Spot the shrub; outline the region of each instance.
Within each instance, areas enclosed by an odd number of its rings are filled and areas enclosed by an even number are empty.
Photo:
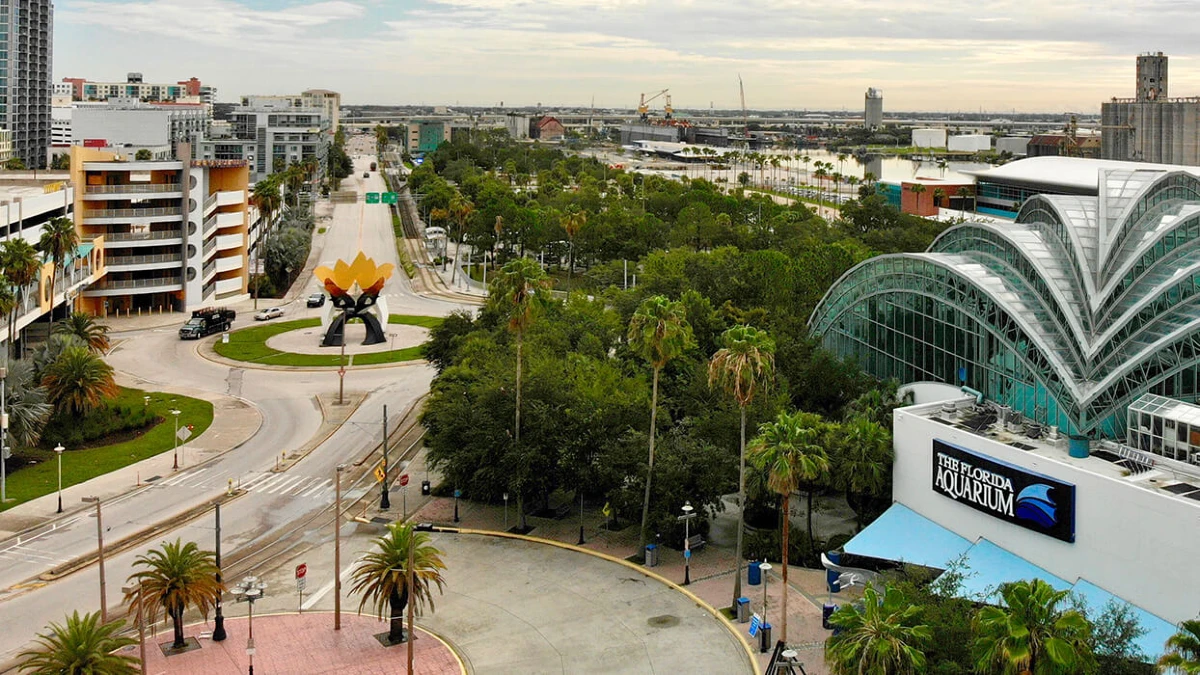
[[[144,407],[110,403],[86,415],[78,416],[63,412],[57,412],[52,415],[43,433],[40,445],[43,449],[50,449],[59,444],[75,449],[90,447],[94,441],[103,440],[105,444],[113,442],[112,436],[123,434],[134,435],[159,423],[163,419]]]

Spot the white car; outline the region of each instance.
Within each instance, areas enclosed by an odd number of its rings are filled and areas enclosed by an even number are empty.
[[[255,321],[263,321],[281,317],[284,313],[282,307],[270,307],[262,310],[256,313],[254,317]]]

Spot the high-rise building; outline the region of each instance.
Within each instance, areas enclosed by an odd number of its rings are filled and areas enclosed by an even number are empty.
[[[1133,98],[1114,98],[1109,102],[1102,103],[1102,141],[1101,156],[1105,159],[1188,165],[1200,165],[1200,97],[1168,98],[1167,56],[1158,52],[1137,56],[1136,92]]]
[[[329,133],[330,123],[325,106],[307,107],[303,97],[281,96],[248,96],[242,98],[243,106],[234,108],[228,116],[232,133],[229,137],[218,137],[214,132],[199,143],[197,155],[200,159],[223,160],[244,160],[249,163],[251,183],[264,179],[281,167],[309,160],[316,160],[318,173],[324,170],[331,137]]]
[[[0,69],[4,76],[0,89],[0,119],[4,127],[13,132],[13,156],[19,158],[29,167],[44,168],[48,161],[48,153],[51,141],[51,85],[53,30],[53,0],[9,0],[0,4],[0,61],[7,66]]]
[[[865,94],[864,126],[869,129],[880,128],[883,124],[883,97],[882,90],[874,88],[869,88]]]

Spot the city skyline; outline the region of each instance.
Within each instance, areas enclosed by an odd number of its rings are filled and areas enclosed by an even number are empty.
[[[1007,1],[989,6],[986,17],[953,2],[847,2],[835,7],[806,0],[758,0],[733,9],[714,0],[653,4],[636,0],[581,3],[574,0],[421,0],[399,6],[379,0],[288,1],[284,0],[59,0],[56,4],[54,78],[122,79],[127,71],[144,72],[148,80],[169,81],[194,76],[219,88],[218,101],[236,100],[241,94],[286,92],[319,86],[340,91],[346,104],[534,105],[635,107],[640,93],[670,88],[677,108],[739,108],[737,76],[745,80],[747,107],[861,111],[863,93],[869,85],[885,90],[885,110],[1098,112],[1102,101],[1133,94],[1134,55],[1149,50],[1170,55],[1173,96],[1200,95],[1200,61],[1187,33],[1189,8],[1171,0],[1151,0],[1132,15],[1124,5],[1068,2],[1047,7]]]

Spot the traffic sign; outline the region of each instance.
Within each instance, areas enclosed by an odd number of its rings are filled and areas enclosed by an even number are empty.
[[[376,192],[367,192],[365,202],[368,204],[376,204],[380,203],[380,193]]]
[[[454,497],[456,498],[460,498],[462,494],[460,489],[455,489],[454,492]]]
[[[295,579],[302,579],[306,578],[307,566],[304,562],[300,564],[295,567]]]
[[[382,463],[382,461],[374,470],[373,474],[377,482],[382,482],[386,477],[386,472]]]
[[[382,203],[387,204],[398,204],[398,192],[383,192],[382,195]]]
[[[297,587],[297,592],[302,594],[306,587],[306,577],[301,577],[296,579]]]
[[[399,481],[401,487],[406,487],[409,483],[409,474],[401,474]]]

